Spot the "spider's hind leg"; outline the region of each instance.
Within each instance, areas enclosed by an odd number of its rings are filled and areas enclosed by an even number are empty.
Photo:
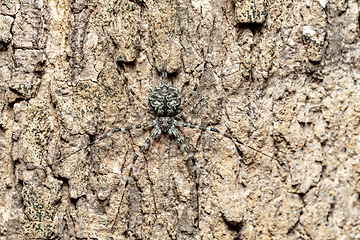
[[[200,212],[199,193],[199,179],[198,172],[196,164],[196,160],[193,154],[189,149],[187,144],[186,143],[182,138],[178,131],[175,128],[171,130],[171,134],[175,136],[177,140],[180,144],[181,146],[187,154],[190,160],[191,159],[193,162],[193,171],[195,174],[195,181],[196,191],[197,217],[197,221],[194,223],[198,226],[196,227],[199,227],[200,217]]]
[[[131,130],[136,129],[142,129],[154,126],[154,121],[149,121],[144,123],[130,126],[118,128],[114,129],[107,133],[103,135],[97,139],[84,146],[73,152],[59,159],[61,160],[65,159],[77,153],[82,150],[84,150],[91,146],[108,137],[112,135],[113,133],[118,132],[122,132]]]
[[[114,220],[114,222],[111,228],[112,233],[114,233],[115,229],[116,222],[121,209],[122,202],[123,202],[126,190],[129,183],[130,178],[134,168],[136,160],[140,157],[145,150],[147,150],[153,140],[158,137],[161,133],[161,131],[157,128],[153,128],[153,129],[143,145],[135,155],[133,159],[124,185],[119,204]]]
[[[228,134],[216,128],[210,127],[206,127],[195,124],[188,123],[177,121],[174,122],[175,126],[192,128],[199,129],[203,131],[215,132],[219,133],[225,137],[231,140],[235,145],[237,148],[237,144],[239,144],[251,149],[271,159],[275,159],[275,158],[265,153],[264,153],[257,149],[247,144]]]

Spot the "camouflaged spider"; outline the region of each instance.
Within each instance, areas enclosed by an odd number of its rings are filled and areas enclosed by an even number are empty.
[[[156,118],[153,120],[143,123],[135,125],[113,129],[113,130],[104,135],[67,156],[68,157],[91,146],[117,132],[123,132],[136,129],[152,128],[150,133],[145,142],[133,158],[132,162],[124,187],[116,216],[112,228],[113,230],[116,223],[116,220],[120,211],[127,187],[136,161],[141,155],[150,145],[151,142],[162,134],[166,134],[173,135],[187,154],[190,159],[194,162],[194,166],[196,190],[198,192],[199,184],[195,157],[189,149],[187,144],[178,131],[176,127],[182,127],[199,129],[203,131],[216,132],[231,140],[235,145],[238,148],[236,144],[241,144],[272,159],[272,157],[242,142],[228,134],[216,128],[211,127],[207,127],[181,121],[181,118],[185,115],[190,112],[205,99],[201,98],[187,110],[179,113],[178,111],[182,100],[180,92],[177,88],[169,86],[166,82],[166,72],[162,72],[162,76],[163,82],[161,86],[153,88],[150,92],[148,98],[148,102]],[[142,107],[145,107],[139,97],[129,88],[128,88],[132,95],[140,102]],[[199,81],[204,71],[206,63],[205,61],[204,67],[194,89],[191,95],[195,93]],[[114,62],[117,70],[123,80],[125,81],[115,61]],[[198,215],[199,213],[199,208],[198,195],[197,199]]]
[[[151,131],[145,142],[140,148],[133,158],[130,168],[122,193],[118,209],[112,227],[112,232],[116,223],[130,178],[137,159],[141,156],[144,151],[147,150],[153,140],[157,138],[162,134],[173,135],[180,144],[182,149],[186,152],[188,156],[194,163],[194,167],[196,190],[198,192],[199,186],[198,175],[196,167],[196,160],[193,154],[190,150],[185,140],[181,136],[177,129],[178,127],[193,128],[204,131],[220,133],[223,136],[231,140],[235,145],[237,149],[239,147],[235,144],[241,144],[272,159],[274,158],[240,141],[234,137],[216,128],[203,126],[191,123],[188,123],[181,120],[187,113],[189,113],[205,99],[201,97],[198,101],[185,111],[179,111],[181,105],[184,105],[180,92],[177,88],[169,86],[167,82],[167,74],[164,70],[161,77],[162,81],[161,85],[153,88],[150,92],[148,98],[148,104],[143,103],[141,100],[130,87],[126,84],[128,90],[135,99],[140,103],[140,107],[146,110],[152,110],[152,114],[156,119],[143,123],[114,129],[106,134],[79,149],[64,157],[65,158],[69,157],[82,150],[84,150],[93,145],[117,132],[122,132],[139,129],[151,128]],[[189,97],[197,94],[197,87],[206,67],[208,53],[205,58],[205,62],[199,78],[198,78],[194,88]],[[124,82],[127,83],[126,79],[123,76],[114,58],[114,64],[118,73]],[[199,200],[197,194],[197,198],[198,218],[199,216]]]

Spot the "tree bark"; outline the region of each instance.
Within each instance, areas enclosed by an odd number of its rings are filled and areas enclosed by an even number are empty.
[[[360,137],[359,132],[360,88],[359,2],[326,0],[316,1],[260,0],[256,1],[120,0],[1,0],[0,11],[0,183],[0,239],[360,239],[360,172],[359,167]],[[203,97],[202,102],[186,115],[182,121],[222,130],[245,144],[238,144],[218,133],[183,127],[177,128],[197,160],[192,161],[174,137],[164,133],[134,162],[134,157],[149,135],[151,129],[141,129],[115,133],[93,145],[76,153],[72,153],[116,128],[148,122],[157,115],[148,107],[148,93],[164,81],[181,92],[184,111]],[[198,81],[196,94],[191,93]],[[169,73],[163,80],[162,72]],[[139,97],[141,104],[131,92]]]

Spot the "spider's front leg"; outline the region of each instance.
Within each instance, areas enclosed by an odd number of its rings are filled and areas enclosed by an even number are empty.
[[[207,65],[209,56],[209,49],[211,38],[215,25],[215,19],[216,17],[214,16],[212,27],[210,30],[209,38],[207,43],[207,47],[205,59],[203,67],[199,77],[198,78],[193,89],[190,93],[188,97],[185,98],[182,104],[183,105],[185,105],[195,94],[195,96],[200,94],[196,91],[198,91],[198,87],[200,82],[200,80],[203,75]],[[192,109],[185,112],[187,113],[181,114],[179,114],[179,117],[181,117],[192,110],[194,108],[190,108]],[[194,105],[201,103],[199,102]],[[201,98],[200,102],[202,100]]]
[[[188,109],[185,111],[181,112],[175,116],[174,117],[174,118],[179,119],[180,119],[186,115],[188,113],[193,111],[193,109],[197,107],[197,106],[205,99],[201,97],[199,100]]]
[[[132,88],[130,88],[128,80],[124,77],[119,68],[114,54],[108,40],[107,43],[107,47],[109,50],[112,57],[112,60],[117,71],[123,82],[124,82],[129,93],[137,100],[136,105],[137,106],[144,110],[147,115],[151,114],[150,113],[148,104],[142,101],[137,95]],[[105,35],[106,39],[108,38],[107,34],[103,27],[102,27],[104,35]]]

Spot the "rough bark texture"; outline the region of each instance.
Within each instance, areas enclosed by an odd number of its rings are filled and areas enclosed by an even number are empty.
[[[359,2],[352,0],[271,0],[247,1],[213,0],[138,0],[1,0],[0,9],[0,191],[0,239],[270,239],[360,239],[360,134],[360,86]],[[120,200],[133,158],[148,136],[148,129],[117,133],[70,157],[66,156],[116,127],[133,125],[153,119],[129,93],[127,85],[146,103],[149,91],[160,82],[161,71],[167,71],[169,84],[180,90],[184,100],[191,92],[200,77],[198,91],[205,100],[187,116],[185,121],[217,128],[234,136],[272,158],[241,145],[236,148],[233,142],[219,134],[184,128],[178,128],[198,160],[192,163],[173,137],[163,133],[136,162],[120,207]],[[120,77],[113,62],[115,57],[124,78]],[[199,177],[198,189],[195,183],[195,168]]]

